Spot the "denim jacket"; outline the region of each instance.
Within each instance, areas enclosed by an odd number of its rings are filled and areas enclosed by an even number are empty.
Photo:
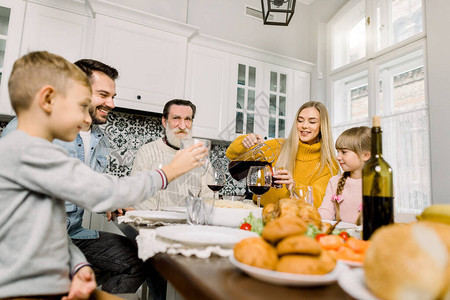
[[[90,159],[89,164],[90,168],[98,172],[105,172],[107,166],[109,151],[109,141],[100,127],[96,125],[92,125],[91,129],[90,148]],[[82,227],[83,216],[84,214],[84,209],[76,205],[66,201],[66,214],[67,228],[69,236],[74,239],[94,239],[99,237],[98,231],[86,229]],[[54,143],[59,145],[66,149],[71,157],[77,158],[84,162],[84,148],[81,136],[78,134],[76,138],[73,142],[65,142],[58,140],[54,140]]]
[[[91,145],[90,150],[90,160],[89,164],[90,168],[98,172],[105,172],[107,167],[109,151],[109,140],[104,134],[103,130],[97,125],[92,125],[91,130],[91,137],[90,141]],[[89,230],[82,227],[82,224],[84,209],[76,205],[66,201],[67,228],[69,236],[75,239],[94,239],[99,237],[98,231],[94,230]],[[84,162],[84,148],[81,136],[78,134],[76,138],[73,142],[66,142],[56,139],[52,142],[65,148],[71,157],[77,158]],[[11,120],[2,132],[2,137],[16,129],[18,124],[17,117]]]

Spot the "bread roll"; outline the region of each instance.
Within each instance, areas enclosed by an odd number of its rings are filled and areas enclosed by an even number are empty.
[[[294,235],[281,240],[278,244],[276,248],[278,255],[295,254],[303,254],[316,256],[320,255],[321,251],[322,251],[320,245],[316,240],[305,235]]]
[[[319,256],[301,255],[286,255],[281,257],[276,268],[276,271],[283,272],[300,274],[311,275],[321,275],[326,274],[330,272],[335,268],[336,264],[336,259],[327,252],[329,251],[323,250]]]
[[[262,233],[263,238],[270,242],[275,243],[284,238],[292,235],[303,234],[307,231],[307,224],[301,219],[297,217],[291,216],[284,216],[286,217],[281,217],[273,220],[267,224],[265,226]]]
[[[278,261],[277,253],[274,247],[259,237],[250,237],[242,240],[234,246],[234,255],[237,260],[243,263],[256,267],[272,270],[274,270]]]
[[[411,224],[396,224],[383,227],[377,230],[371,238],[371,243],[365,255],[364,266],[366,284],[375,295],[382,299],[391,300],[418,300],[435,299],[444,293],[448,283],[446,275],[448,264],[448,252],[444,243],[436,232],[430,227],[417,223]]]

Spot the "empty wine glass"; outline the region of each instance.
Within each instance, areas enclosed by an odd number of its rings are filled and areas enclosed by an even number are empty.
[[[272,183],[272,173],[271,168],[267,165],[263,166],[254,166],[250,167],[247,177],[247,186],[253,193],[257,195],[257,204],[260,208],[260,199],[261,195],[265,193],[269,190]]]
[[[207,180],[207,184],[210,189],[214,192],[214,197],[216,200],[216,192],[220,191],[224,186],[225,184],[226,178],[224,172],[221,170],[217,170],[213,172],[213,176],[209,176]]]
[[[313,192],[313,188],[312,186],[298,185],[297,186],[293,188],[293,193],[295,198],[304,200],[307,203],[311,205],[315,204],[314,203]]]

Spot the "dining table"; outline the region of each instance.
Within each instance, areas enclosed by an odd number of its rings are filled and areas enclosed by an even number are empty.
[[[213,255],[208,258],[198,258],[194,256],[187,257],[180,254],[175,255],[171,255],[164,253],[158,253],[149,259],[154,267],[185,300],[193,299],[197,300],[204,299],[282,299],[284,300],[295,299],[299,300],[306,299],[310,300],[319,299],[351,299],[340,287],[337,282],[326,285],[309,287],[287,286],[269,283],[252,278],[237,268],[230,262],[228,258]],[[119,223],[114,221],[117,227],[130,239],[135,242],[140,229],[149,228],[145,226],[139,226],[132,223]]]

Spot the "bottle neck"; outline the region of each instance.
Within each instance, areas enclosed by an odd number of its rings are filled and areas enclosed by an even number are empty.
[[[382,157],[382,132],[380,127],[372,127],[371,134],[372,132],[372,150],[371,148],[372,155],[374,155],[376,157]]]

